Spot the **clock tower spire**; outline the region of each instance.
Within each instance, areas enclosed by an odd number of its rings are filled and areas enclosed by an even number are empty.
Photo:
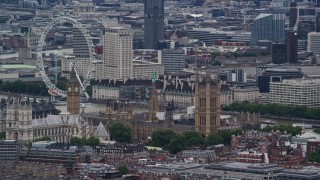
[[[67,111],[72,114],[79,114],[80,112],[80,84],[77,78],[76,72],[74,68],[73,67],[70,73],[70,78],[67,83]]]

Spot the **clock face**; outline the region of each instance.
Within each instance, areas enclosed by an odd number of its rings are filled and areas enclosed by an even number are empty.
[[[75,89],[75,92],[78,92],[79,90],[77,86]]]
[[[71,87],[69,87],[68,90],[68,92],[71,92]]]

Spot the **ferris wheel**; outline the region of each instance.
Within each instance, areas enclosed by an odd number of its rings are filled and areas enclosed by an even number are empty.
[[[79,82],[81,86],[81,94],[85,94],[87,98],[89,97],[87,93],[86,92],[86,87],[90,84],[90,80],[91,74],[93,67],[93,61],[94,59],[92,51],[93,44],[87,31],[79,21],[73,18],[64,16],[61,16],[54,19],[46,26],[42,32],[39,40],[37,50],[36,48],[37,56],[36,60],[37,62],[37,66],[43,80],[49,90],[48,91],[51,95],[56,96],[60,96],[65,97],[67,96],[67,92],[56,87],[51,81],[47,75],[44,65],[42,55],[43,46],[45,45],[45,40],[48,33],[53,27],[59,24],[66,23],[71,23],[73,26],[73,28],[77,28],[81,32],[84,37],[86,42],[89,49],[89,61],[87,71],[84,77],[83,76],[83,81],[81,81],[77,72],[76,70],[76,74]],[[76,69],[70,61],[71,66]]]

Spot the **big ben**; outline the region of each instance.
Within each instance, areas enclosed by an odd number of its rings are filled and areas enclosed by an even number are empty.
[[[67,83],[67,111],[72,114],[79,114],[80,112],[80,84],[77,78],[76,73],[74,68],[73,67],[70,73],[70,78]]]

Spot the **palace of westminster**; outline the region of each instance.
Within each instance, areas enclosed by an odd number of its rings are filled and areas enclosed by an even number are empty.
[[[220,118],[221,105],[220,107],[220,92],[221,84],[219,76],[213,78],[207,70],[204,77],[200,77],[196,72],[194,83],[195,92],[194,99],[194,117],[187,120],[175,121],[173,117],[175,109],[174,100],[165,105],[161,105],[155,85],[157,79],[156,75],[152,78],[153,88],[149,102],[149,112],[145,113],[133,113],[132,108],[127,100],[116,101],[112,100],[106,102],[106,108],[105,112],[93,113],[87,113],[81,112],[80,103],[80,85],[73,70],[70,75],[67,85],[67,112],[58,113],[54,106],[51,102],[40,102],[33,101],[27,98],[15,97],[10,97],[6,100],[0,101],[0,107],[6,111],[0,111],[0,131],[5,131],[7,139],[14,139],[22,141],[31,141],[45,136],[50,138],[54,141],[62,143],[68,143],[71,137],[88,137],[93,136],[97,137],[102,141],[107,141],[111,139],[107,129],[113,122],[121,122],[131,127],[132,131],[132,136],[134,140],[146,140],[151,137],[152,132],[158,129],[171,129],[176,132],[191,131],[197,131],[206,136],[213,132],[215,132],[219,129],[227,127],[225,122]],[[258,120],[258,116],[250,116],[250,118],[238,118],[246,121],[249,119]],[[157,115],[160,111],[164,112],[163,119],[159,119]]]

